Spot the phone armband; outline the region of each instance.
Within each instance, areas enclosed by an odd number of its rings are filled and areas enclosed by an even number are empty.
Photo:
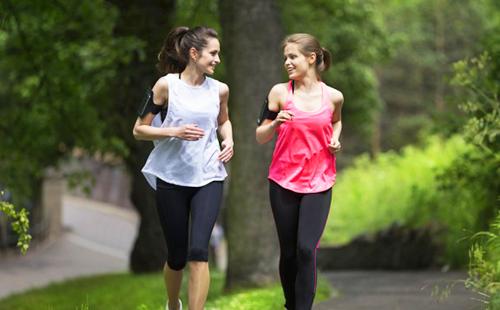
[[[259,116],[257,120],[257,124],[260,126],[265,119],[273,120],[276,119],[277,116],[279,112],[277,112],[269,110],[268,105],[268,99],[266,98],[261,108],[261,110]]]
[[[155,115],[159,113],[163,107],[158,105],[154,104],[153,100],[154,94],[152,90],[151,89],[147,89],[139,109],[138,112],[139,117],[142,118],[148,114],[149,113],[151,113]]]

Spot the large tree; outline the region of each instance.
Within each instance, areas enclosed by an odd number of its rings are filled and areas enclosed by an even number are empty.
[[[132,202],[140,214],[140,224],[138,233],[130,259],[131,271],[138,272],[154,271],[161,269],[166,257],[166,248],[156,211],[154,194],[140,171],[146,160],[152,148],[152,143],[148,141],[135,141],[132,135],[132,127],[137,115],[137,107],[146,88],[152,87],[159,75],[155,68],[157,60],[157,55],[166,36],[173,24],[175,1],[156,0],[138,1],[110,0],[118,9],[120,13],[114,35],[121,36],[132,36],[141,40],[143,44],[142,54],[136,54],[132,61],[118,69],[119,74],[112,85],[115,108],[110,121],[115,132],[125,143],[130,153],[125,159],[125,163],[130,173],[132,181],[131,190],[131,198]]]
[[[231,173],[228,197],[226,201],[226,222],[229,253],[226,287],[262,285],[276,279],[277,253],[278,246],[267,193],[267,169],[271,153],[271,146],[258,146],[255,141],[255,121],[261,105],[272,85],[280,81],[282,76],[282,60],[280,44],[284,34],[278,10],[274,1],[262,0],[220,0],[220,15],[222,30],[222,44],[226,65],[226,80],[230,88],[230,113],[234,131],[235,143],[235,155],[231,163]]]

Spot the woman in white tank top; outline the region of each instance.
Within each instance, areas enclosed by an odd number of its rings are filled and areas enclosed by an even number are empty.
[[[203,309],[209,287],[208,253],[208,242],[222,201],[222,182],[227,175],[223,164],[229,161],[233,154],[233,145],[232,128],[228,115],[228,102],[229,90],[227,85],[207,76],[213,74],[216,66],[220,63],[219,55],[220,47],[216,32],[212,29],[204,27],[177,27],[168,34],[159,56],[158,70],[166,74],[154,84],[152,100],[136,121],[133,131],[135,139],[153,141],[155,145],[142,170],[148,182],[156,191],[158,213],[167,245],[168,255],[164,268],[164,275],[168,298],[166,309],[183,309],[179,294],[183,271],[187,261],[190,268],[189,291],[189,309]],[[168,110],[163,120],[158,113],[162,107]],[[222,139],[219,146],[217,131]]]

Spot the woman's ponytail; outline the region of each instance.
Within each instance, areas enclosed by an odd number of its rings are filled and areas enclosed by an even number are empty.
[[[163,45],[158,55],[158,62],[156,66],[159,71],[163,74],[173,73],[177,73],[182,72],[185,68],[188,62],[188,60],[182,52],[181,45],[182,39],[189,30],[189,27],[177,27],[168,33]]]
[[[319,64],[318,68],[320,72],[324,72],[324,71],[328,70],[331,64],[332,58],[331,54],[326,48],[322,47],[321,48],[321,60],[322,60]]]

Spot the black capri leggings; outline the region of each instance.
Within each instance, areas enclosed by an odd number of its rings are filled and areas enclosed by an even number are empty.
[[[174,270],[182,270],[185,266],[187,261],[208,261],[208,246],[211,234],[220,208],[222,196],[223,181],[214,181],[202,187],[188,187],[171,184],[157,178],[157,187],[156,194],[157,208],[168,251],[167,263],[170,268]]]
[[[286,189],[270,180],[270,200],[280,245],[280,254],[279,271],[286,302],[285,307],[290,310],[311,310],[316,290],[316,251],[328,217],[331,200],[331,189],[319,193],[303,194],[294,192]]]

